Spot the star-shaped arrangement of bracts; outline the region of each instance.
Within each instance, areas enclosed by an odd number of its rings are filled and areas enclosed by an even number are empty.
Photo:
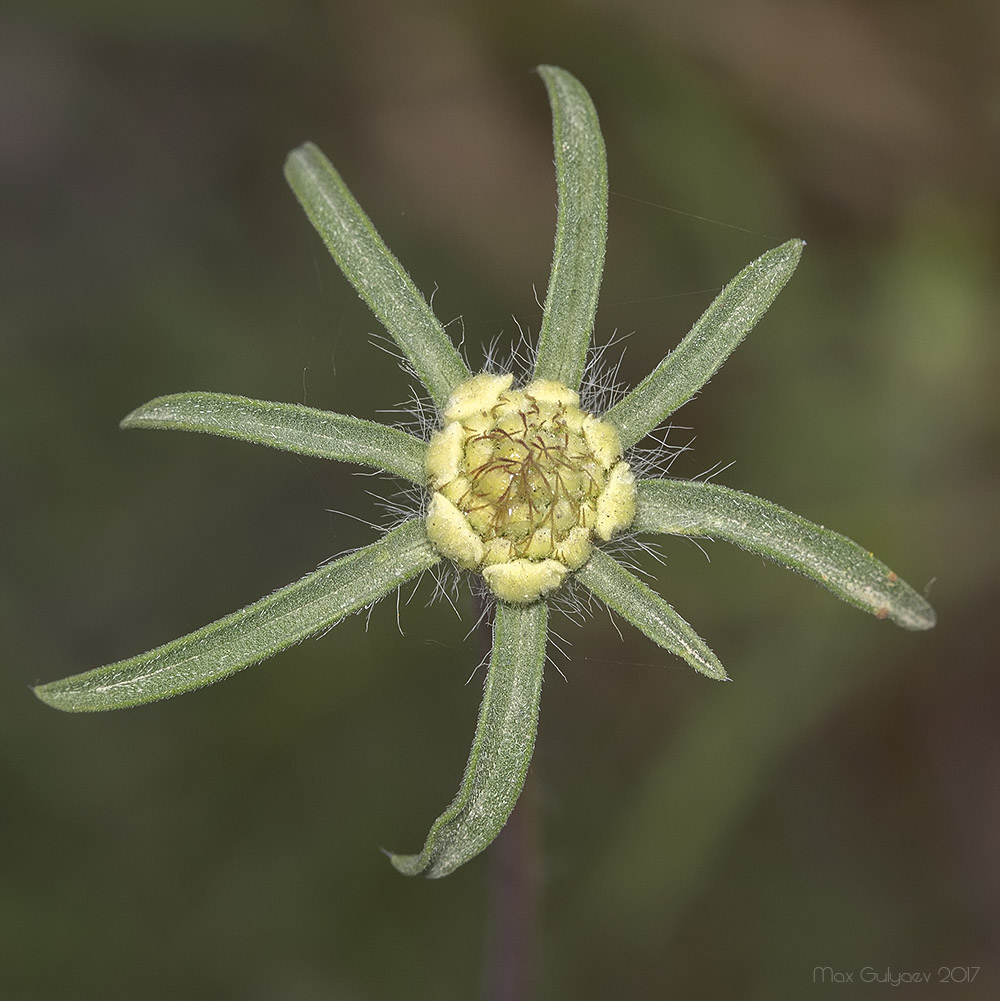
[[[564,69],[539,68],[552,107],[558,202],[555,249],[531,380],[515,387],[512,375],[471,372],[426,301],[322,153],[308,142],[288,155],[286,179],[340,268],[394,340],[433,401],[440,423],[428,441],[393,427],[336,413],[215,393],[185,393],[158,398],[127,415],[121,426],[201,431],[318,457],[356,463],[398,475],[424,491],[424,509],[365,548],[321,566],[306,577],[223,619],[144,654],[34,689],[39,698],[60,710],[89,711],[135,706],[203,686],[266,658],[366,607],[445,559],[480,577],[493,600],[493,645],[472,749],[456,798],[432,826],[420,854],[390,856],[403,873],[444,876],[483,850],[499,833],[519,797],[535,738],[547,637],[548,599],[573,579],[660,646],[712,679],[728,677],[713,651],[676,611],[607,550],[606,542],[633,532],[722,538],[802,574],[861,609],[915,631],[933,627],[936,617],[928,602],[862,546],[766,501],[713,483],[669,478],[636,478],[628,452],[703,387],[773,302],[798,265],[804,242],[792,239],[757,258],[728,283],[675,349],[633,390],[601,415],[581,410],[579,392],[594,325],[607,233],[606,153],[594,106],[582,85]]]

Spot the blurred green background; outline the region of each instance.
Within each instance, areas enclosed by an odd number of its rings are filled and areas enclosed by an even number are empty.
[[[711,643],[736,680],[714,685],[599,613],[582,627],[557,621],[569,652],[548,675],[530,783],[536,998],[800,999],[821,992],[814,967],[853,972],[857,997],[892,993],[858,984],[861,969],[931,972],[917,998],[995,999],[1000,981],[1000,703],[997,670],[998,359],[1000,20],[996,3],[804,2],[606,3],[158,2],[8,2],[0,19],[0,179],[2,183],[0,429],[5,469],[0,615],[6,651],[0,676],[0,997],[15,999],[465,999],[489,995],[498,848],[438,884],[400,878],[377,849],[414,850],[458,784],[479,702],[481,639],[423,586],[397,612],[392,601],[223,684],[142,710],[96,716],[63,716],[34,701],[28,686],[136,653],[203,624],[376,537],[369,521],[390,484],[338,466],[206,437],[118,431],[117,420],[153,395],[205,388],[379,417],[408,398],[408,381],[370,339],[378,326],[337,272],[280,176],[285,152],[309,137],[328,154],[475,363],[491,338],[537,329],[555,219],[549,114],[536,63],[563,64],[590,88],[606,131],[611,182],[610,243],[597,335],[630,334],[621,376],[634,383],[675,344],[721,284],[754,256],[793,235],[810,242],[796,279],[707,390],[678,414],[671,442],[698,441],[672,468],[687,478],[736,458],[718,481],[765,496],[864,543],[919,589],[929,582],[941,623],[931,634],[909,634],[854,611],[807,582],[725,546],[666,540],[657,586]],[[973,984],[938,984],[939,967],[982,967]]]

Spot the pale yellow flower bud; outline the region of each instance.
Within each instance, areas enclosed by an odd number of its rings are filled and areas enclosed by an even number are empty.
[[[444,411],[445,425],[429,441],[425,468],[433,494],[427,517],[427,534],[439,551],[467,569],[480,569],[492,591],[504,602],[531,603],[560,585],[569,571],[579,568],[591,555],[593,534],[605,540],[630,526],[635,514],[635,478],[621,458],[621,445],[616,428],[579,409],[579,394],[560,383],[538,379],[521,390],[512,388],[513,377],[482,373],[457,388]]]

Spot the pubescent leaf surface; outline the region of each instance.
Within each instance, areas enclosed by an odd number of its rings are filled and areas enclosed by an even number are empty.
[[[716,680],[729,680],[724,667],[707,644],[681,616],[663,599],[611,556],[596,548],[588,560],[577,572],[578,580],[602,601],[659,646],[680,657],[696,670]]]
[[[793,239],[769,251],[748,265],[728,283],[679,344],[638,386],[605,414],[604,418],[617,427],[624,449],[634,445],[698,392],[711,378],[772,304],[793,273],[799,262],[804,244],[803,240]]]
[[[403,874],[443,877],[484,850],[501,831],[520,795],[533,750],[536,733],[547,635],[547,605],[543,600],[526,606],[498,602],[494,627],[493,646],[475,736],[459,791],[451,804],[431,827],[420,855],[389,854],[393,865]]]
[[[808,577],[845,601],[880,618],[887,618],[910,630],[926,630],[936,625],[936,615],[930,604],[892,570],[852,540],[763,499],[717,484],[684,480],[647,480],[638,482],[637,513],[633,528],[641,531],[722,539]]]
[[[534,378],[555,380],[576,391],[580,385],[593,329],[604,265],[607,230],[607,171],[605,147],[594,105],[584,87],[567,71],[549,65],[537,68],[547,87],[552,111],[557,190],[557,222],[552,265],[539,336]]]
[[[314,144],[307,142],[289,154],[285,166],[285,176],[310,220],[343,273],[401,349],[440,410],[458,385],[470,378],[470,372],[439,321],[409,275],[387,246],[332,164]]]
[[[335,561],[247,607],[179,639],[132,658],[36,687],[35,694],[50,706],[67,711],[95,711],[135,706],[178,694],[212,683],[242,668],[262,660],[323,629],[386,595],[398,586],[436,563],[440,558],[427,540],[422,521],[414,519],[395,529],[375,543]]]
[[[133,411],[121,421],[121,427],[182,430],[214,434],[310,456],[354,462],[395,473],[419,485],[426,483],[423,463],[426,444],[409,433],[376,422],[299,405],[257,400],[222,393],[190,392],[156,398]]]

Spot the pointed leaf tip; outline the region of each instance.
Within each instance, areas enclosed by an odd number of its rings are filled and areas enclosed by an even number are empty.
[[[453,801],[432,825],[421,853],[412,855],[387,853],[393,866],[404,875],[423,875],[431,879],[446,876],[487,848],[503,828],[518,799],[532,755],[537,724],[547,633],[547,605],[541,601],[524,606],[498,602],[494,633],[494,642],[477,727],[462,783]]]
[[[440,560],[427,538],[422,521],[416,518],[391,531],[379,541],[335,561],[247,607],[190,634],[141,655],[34,688],[35,696],[56,709],[74,712],[100,711],[141,705],[201,687],[266,658],[330,626],[380,598]]]
[[[657,594],[611,556],[596,548],[586,564],[577,571],[579,581],[602,601],[659,646],[680,657],[698,672],[714,680],[725,681],[731,680],[721,662],[707,644],[681,616]]]
[[[453,390],[471,376],[468,368],[439,321],[409,275],[387,246],[332,164],[314,144],[307,142],[291,152],[285,161],[285,177],[311,222],[341,270],[399,347],[439,408],[443,408]]]
[[[718,484],[685,480],[644,480],[639,483],[637,512],[634,526],[637,531],[704,537],[727,541],[807,577],[853,606],[910,630],[928,630],[936,624],[936,614],[927,600],[872,554],[848,538],[763,499]]]
[[[421,440],[396,428],[355,417],[298,405],[256,400],[221,393],[189,392],[156,398],[132,411],[120,423],[121,428],[173,429],[213,434],[305,455],[359,463],[401,475],[420,486],[426,481],[423,465],[426,446]]]
[[[707,383],[770,307],[794,272],[800,260],[804,241],[793,238],[765,253],[749,264],[727,284],[682,340],[640,384],[607,412],[604,417],[618,428],[623,448],[631,447],[690,399]]]
[[[607,234],[607,169],[605,148],[595,108],[585,88],[574,76],[557,67],[541,66],[537,68],[547,88],[552,112],[557,189],[557,220],[554,250],[535,362],[534,378],[559,381],[575,391],[580,386],[594,324],[604,263]]]

